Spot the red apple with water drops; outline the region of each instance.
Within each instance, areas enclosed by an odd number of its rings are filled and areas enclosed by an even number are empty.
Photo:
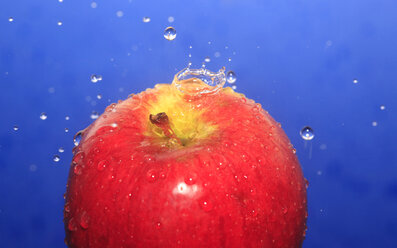
[[[205,69],[197,70],[187,69],[177,74],[172,84],[162,84],[107,107],[104,113],[92,124],[78,135],[83,139],[75,149],[67,187],[64,219],[66,234],[65,241],[69,247],[243,247],[301,247],[305,235],[307,214],[306,199],[306,182],[293,148],[280,126],[260,105],[229,88],[222,88],[226,78],[222,70],[218,73],[212,73]]]

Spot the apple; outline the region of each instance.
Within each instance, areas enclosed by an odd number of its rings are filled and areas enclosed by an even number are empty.
[[[225,81],[224,72],[212,73],[204,69],[198,70],[186,69],[176,75],[172,84],[162,84],[107,107],[104,113],[92,124],[79,134],[82,138],[80,144],[75,147],[65,197],[64,218],[66,237],[65,242],[70,247],[190,247],[301,247],[305,235],[307,214],[306,191],[307,182],[304,178],[295,151],[278,123],[258,104],[228,87],[222,87]]]

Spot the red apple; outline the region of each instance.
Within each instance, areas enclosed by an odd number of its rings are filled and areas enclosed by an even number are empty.
[[[64,215],[66,242],[69,247],[190,247],[301,247],[305,235],[307,211],[306,204],[306,183],[292,145],[281,128],[260,105],[229,88],[222,88],[224,81],[223,70],[218,74],[212,74],[205,70],[187,70],[176,75],[173,84],[162,84],[109,106],[103,114],[82,133],[82,140],[75,150],[67,188]],[[212,83],[220,83],[210,87],[206,82]]]

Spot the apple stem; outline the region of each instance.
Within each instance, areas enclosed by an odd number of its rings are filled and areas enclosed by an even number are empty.
[[[166,136],[172,140],[175,140],[179,145],[183,145],[183,144],[180,139],[176,136],[170,125],[170,122],[168,117],[166,113],[164,112],[162,112],[155,115],[150,114],[149,118],[151,122],[151,123],[155,125],[163,130],[165,136]]]

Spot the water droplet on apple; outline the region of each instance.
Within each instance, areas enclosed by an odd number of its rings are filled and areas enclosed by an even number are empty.
[[[187,177],[186,176],[185,180],[184,180],[187,185],[191,185],[195,184],[196,180],[196,176],[195,175],[191,175]]]
[[[100,81],[102,81],[102,76],[100,75],[92,74],[90,78],[90,79],[92,83],[96,83]]]
[[[104,160],[100,161],[97,165],[98,172],[99,171],[103,171],[107,166],[108,165],[108,161],[107,160]]]
[[[232,71],[228,71],[226,77],[227,82],[230,84],[231,84],[235,83],[237,78],[236,79],[236,74]]]
[[[82,173],[82,166],[78,164],[76,164],[73,169],[75,175],[81,175]]]
[[[54,163],[55,162],[59,162],[60,160],[60,156],[58,155],[54,155],[53,158]]]
[[[80,131],[76,133],[73,139],[74,145],[77,146],[78,146],[82,138],[82,135],[83,131]]]
[[[149,182],[155,182],[158,178],[158,173],[153,169],[152,169],[148,171],[146,177]]]
[[[157,222],[155,226],[157,228],[155,229],[160,229],[162,226],[161,222]]]
[[[80,164],[83,160],[85,156],[84,152],[82,151],[78,151],[80,152],[77,152],[74,156],[72,160],[72,163],[73,165]]]
[[[89,225],[89,216],[84,210],[82,214],[81,213],[80,222],[80,226],[84,229],[88,229]]]
[[[45,112],[42,112],[40,115],[40,119],[42,120],[46,120],[48,116],[47,115]]]
[[[312,140],[314,137],[314,132],[312,128],[308,126],[305,126],[300,132],[301,137],[305,140]]]
[[[164,32],[164,38],[170,41],[174,40],[176,37],[176,32],[175,28],[171,27],[167,27]]]
[[[211,202],[207,200],[203,200],[200,202],[200,206],[204,211],[208,212],[212,210],[213,208],[213,206]]]
[[[71,231],[76,231],[77,229],[77,225],[73,217],[69,220],[68,225],[68,229]]]
[[[71,203],[67,202],[64,207],[64,211],[67,213],[71,212],[70,211],[70,204]]]

